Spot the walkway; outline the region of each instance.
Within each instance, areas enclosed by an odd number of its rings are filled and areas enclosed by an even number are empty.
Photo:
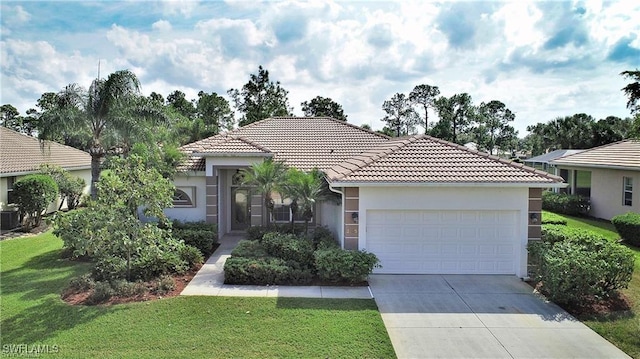
[[[368,287],[347,287],[325,286],[276,286],[229,285],[224,283],[224,263],[240,240],[244,239],[244,235],[225,235],[220,241],[220,245],[181,293],[183,295],[222,296],[255,297],[292,297],[315,298],[335,298],[368,299],[372,298],[371,292]]]

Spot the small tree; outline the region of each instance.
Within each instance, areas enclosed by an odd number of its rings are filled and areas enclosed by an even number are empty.
[[[74,209],[78,206],[86,184],[85,180],[79,177],[72,176],[68,171],[59,166],[48,164],[43,164],[40,168],[40,173],[48,175],[52,177],[58,186],[58,190],[61,200],[58,210],[61,209],[65,201],[67,202],[67,208],[70,210]]]
[[[307,173],[297,170],[290,170],[288,174],[286,183],[287,193],[292,200],[296,202],[296,209],[299,210],[305,222],[305,233],[308,233],[308,225],[314,214],[313,211],[314,205],[323,198],[324,191],[322,173],[316,169]],[[294,214],[292,212],[292,221]]]
[[[267,209],[268,215],[268,225],[269,227],[272,212],[274,207],[274,203],[271,194],[274,191],[280,186],[284,179],[286,171],[286,166],[283,162],[275,161],[271,158],[269,158],[260,163],[253,163],[249,169],[244,170],[244,177],[243,184],[254,186],[257,191],[263,194],[264,205]]]
[[[28,231],[32,228],[40,225],[43,212],[54,200],[58,192],[58,186],[51,176],[40,174],[34,174],[26,176],[15,183],[13,190],[20,213],[22,223],[25,230]]]

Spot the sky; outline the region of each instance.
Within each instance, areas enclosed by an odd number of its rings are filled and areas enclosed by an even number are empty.
[[[0,2],[1,104],[13,104],[23,115],[46,92],[57,92],[72,82],[87,87],[98,74],[98,63],[101,77],[122,69],[132,70],[141,81],[143,95],[154,91],[166,96],[175,90],[182,90],[190,100],[200,91],[215,92],[229,99],[227,89],[242,87],[261,64],[289,93],[289,102],[295,115],[303,115],[300,103],[318,96],[329,97],[342,105],[350,123],[382,129],[382,103],[397,93],[408,93],[418,84],[438,86],[445,97],[467,91],[475,104],[499,99],[517,115],[513,124],[521,138],[527,134],[526,126],[578,113],[586,113],[598,119],[611,115],[625,118],[630,115],[622,89],[629,81],[619,75],[622,71],[640,69],[640,1],[465,1],[461,2],[409,1],[355,1],[265,2],[243,1],[65,1],[4,1]]]

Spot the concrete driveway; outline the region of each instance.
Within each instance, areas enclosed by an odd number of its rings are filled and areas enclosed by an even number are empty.
[[[515,276],[469,275],[371,275],[369,283],[398,358],[629,358],[626,354],[604,339],[554,304],[545,301],[533,294],[532,288]]]

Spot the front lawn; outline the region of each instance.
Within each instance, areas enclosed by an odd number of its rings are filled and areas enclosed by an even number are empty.
[[[640,358],[640,314],[640,248],[629,246],[635,255],[635,267],[632,280],[629,284],[629,288],[622,291],[632,303],[631,310],[616,312],[606,315],[583,315],[578,318],[595,331],[634,358]],[[559,215],[567,220],[567,226],[594,231],[608,239],[614,241],[620,238],[611,222],[564,215]]]
[[[24,350],[48,350],[47,357],[160,358],[279,357],[362,357],[389,358],[395,355],[374,300],[346,300],[334,299],[202,297],[178,297],[154,301],[110,306],[71,306],[60,300],[60,292],[71,278],[87,271],[88,265],[60,259],[62,241],[51,234],[47,233],[33,237],[0,241],[0,295],[1,341],[4,355],[10,355],[9,349],[24,355]]]

